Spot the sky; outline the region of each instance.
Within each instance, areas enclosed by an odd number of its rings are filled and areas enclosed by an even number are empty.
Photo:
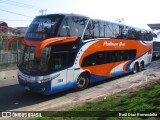
[[[47,12],[44,12],[44,14],[65,13],[72,13],[85,15],[90,17],[93,18],[101,19],[114,22],[118,19],[122,19],[123,17],[123,23],[126,24],[137,27],[142,28],[148,29],[150,28],[146,25],[149,23],[160,23],[159,6],[159,0],[24,0],[0,0],[0,21],[4,21],[7,22],[9,27],[25,27],[29,26],[32,20],[37,16],[41,14],[38,10],[46,10],[47,8]]]

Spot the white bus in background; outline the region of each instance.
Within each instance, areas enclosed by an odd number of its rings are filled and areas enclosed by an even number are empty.
[[[159,58],[160,56],[160,31],[158,30],[157,30],[153,32],[157,33],[156,34],[156,36],[154,36],[153,41],[153,53],[152,57],[155,58]]]
[[[153,58],[159,58],[160,56],[160,39],[158,40],[153,41]]]

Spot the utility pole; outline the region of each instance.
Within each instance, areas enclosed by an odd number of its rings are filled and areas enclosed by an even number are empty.
[[[38,11],[43,15],[44,12],[47,12],[47,9],[43,10],[42,9]]]

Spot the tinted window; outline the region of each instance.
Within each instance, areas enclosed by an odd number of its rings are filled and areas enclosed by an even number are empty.
[[[147,32],[146,35],[146,41],[150,41],[153,40],[153,34],[151,32]]]
[[[73,63],[75,59],[75,54],[77,53],[73,52],[54,52],[56,53],[52,53],[51,64],[51,70],[54,71],[55,71],[69,67],[72,65],[73,65]]]
[[[141,40],[144,41],[146,40],[146,32],[147,31],[143,30],[141,32]]]
[[[30,25],[25,36],[26,39],[30,40],[34,39],[35,40],[41,40],[46,39],[51,37],[55,37],[57,33],[58,24],[59,24],[62,18],[62,16],[58,16],[54,15],[56,16],[52,15],[54,16],[44,16],[36,17]]]
[[[85,31],[83,39],[85,40],[89,39],[98,38],[100,37],[100,31],[101,33],[99,25],[99,21],[95,21],[93,20],[91,21],[90,21]]]
[[[93,28],[91,20],[88,24],[83,37],[84,40],[91,39],[93,38]]]
[[[105,64],[106,62],[106,54],[105,56],[106,52],[104,51],[100,51],[102,52],[97,52],[96,55],[96,60],[95,64],[97,65],[101,64]]]
[[[153,51],[160,51],[160,42],[153,42]]]
[[[129,28],[128,31],[128,39],[134,40],[138,39],[136,37],[136,30],[133,28]]]
[[[104,38],[105,36],[105,22],[101,21],[100,20],[99,25],[100,37],[100,38]]]
[[[84,17],[75,17],[75,16],[73,17],[69,16],[71,17],[66,17],[63,21],[59,29],[58,36],[65,37],[76,36],[81,37],[83,33],[85,27],[88,19]]]
[[[121,50],[123,51],[119,51],[119,61],[128,60],[134,59],[136,55],[136,50]]]
[[[100,34],[99,23],[99,21],[92,21],[93,29],[93,37],[95,38],[99,38]]]
[[[108,50],[107,55],[108,60],[106,61],[111,62],[117,62],[118,60],[118,51],[109,51]]]
[[[83,67],[95,65],[96,59],[96,53],[89,55],[85,57],[84,58],[81,65]]]
[[[123,39],[124,37],[124,26],[119,26],[119,32],[117,36],[118,39]]]
[[[114,34],[113,27],[111,23],[106,23],[105,26],[105,30],[106,36],[104,37],[110,38],[114,38]]]
[[[29,27],[27,32],[38,32],[36,33],[40,32],[49,33],[54,33],[55,28],[60,19],[59,17],[54,16],[52,17],[47,17],[49,18],[45,17],[44,18],[42,17],[38,18],[34,19],[34,20]]]
[[[85,31],[84,38],[83,37],[84,40],[96,38],[104,38],[105,36],[105,25],[103,21],[93,20],[91,21],[90,21]]]
[[[136,50],[116,50],[114,51],[102,51],[91,54],[85,57],[84,58],[81,65],[83,67],[97,65],[109,63],[122,61],[134,59],[136,56]]]
[[[106,22],[105,25],[105,37],[110,38],[118,38],[118,37],[120,34],[120,28],[118,24],[115,24]]]
[[[131,27],[118,24],[114,23],[106,22],[98,20],[93,20],[91,21],[90,21],[85,31],[84,38],[83,38],[84,40],[98,38],[105,38],[103,37],[110,38],[120,39],[137,40],[141,40],[139,39],[143,40],[150,41],[154,38],[153,37],[152,33],[148,31],[142,30],[135,28]]]

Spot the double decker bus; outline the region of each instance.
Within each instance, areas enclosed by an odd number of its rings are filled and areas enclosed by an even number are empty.
[[[135,73],[140,71],[146,67],[151,63],[152,53],[152,42],[153,36],[151,31],[137,28],[133,27],[123,24],[117,23],[96,19],[92,19],[88,17],[80,15],[72,14],[52,14],[46,15],[38,16],[33,20],[28,29],[25,36],[21,36],[10,40],[8,44],[8,49],[10,49],[13,42],[21,39],[24,45],[22,49],[22,54],[23,54],[18,62],[18,80],[20,85],[32,91],[43,94],[47,95],[58,92],[68,89],[74,88],[77,90],[83,90],[91,83],[120,75],[131,72]]]

